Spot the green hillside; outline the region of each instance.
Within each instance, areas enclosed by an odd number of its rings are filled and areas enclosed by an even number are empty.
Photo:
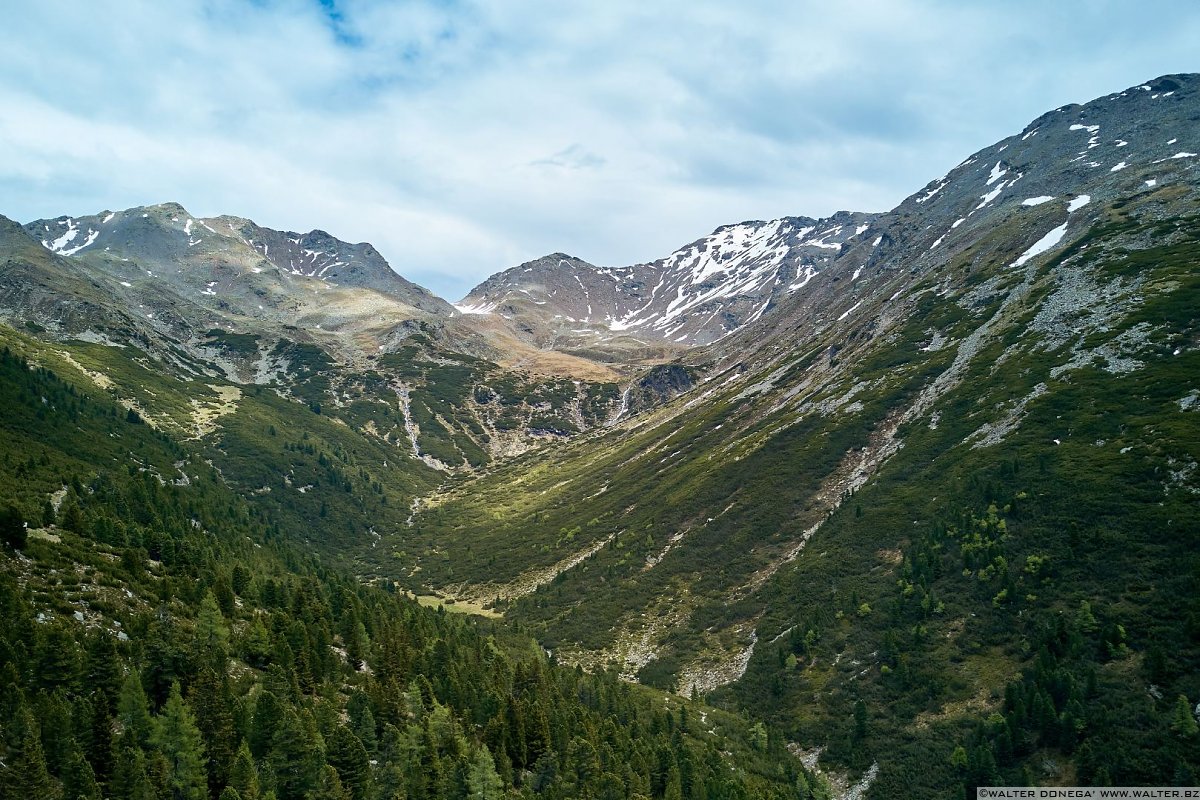
[[[1043,264],[1013,270],[1015,254],[965,255],[953,288],[915,279],[911,315],[889,336],[870,336],[867,319],[842,339],[836,355],[817,337],[698,401],[688,394],[627,430],[587,436],[551,453],[526,456],[444,494],[417,518],[412,537],[421,568],[411,582],[489,600],[567,660],[621,669],[645,682],[769,717],[803,748],[823,747],[822,763],[857,775],[879,764],[873,796],[960,797],[962,784],[1189,784],[1200,764],[1191,709],[1200,698],[1197,641],[1200,513],[1195,470],[1200,444],[1195,379],[1200,372],[1200,218],[1153,219],[1142,210],[1117,206],[1102,224]],[[1048,318],[1059,296],[1082,287],[1108,303],[1066,321]]]
[[[10,329],[0,357],[0,485],[4,542],[0,563],[0,749],[0,796],[16,798],[315,798],[656,797],[819,797],[823,789],[760,723],[615,679],[557,666],[530,638],[481,618],[424,609],[387,583],[368,585],[330,564],[307,540],[335,541],[341,533],[315,516],[301,532],[275,507],[241,497],[206,457],[207,445],[154,430],[142,417],[34,363],[60,357]],[[251,429],[289,418],[290,411],[267,398],[238,407]],[[294,403],[312,418],[298,437],[334,451],[336,426]],[[345,491],[329,472],[312,494],[332,499]]]

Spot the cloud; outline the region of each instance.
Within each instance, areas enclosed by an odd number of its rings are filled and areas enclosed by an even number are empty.
[[[573,170],[596,168],[602,167],[607,161],[603,157],[588,151],[578,143],[574,143],[548,157],[531,161],[531,166],[543,166],[558,167]]]
[[[1149,36],[1137,26],[1113,23],[1119,4],[1015,2],[992,5],[919,0],[731,5],[703,0],[562,5],[530,0],[255,0],[134,0],[116,5],[81,2],[29,4],[6,16],[6,47],[0,51],[0,213],[23,220],[177,199],[198,215],[237,214],[280,229],[323,228],[346,240],[371,240],[402,274],[454,299],[491,272],[556,249],[609,265],[654,259],[726,222],[791,214],[822,215],[842,208],[885,210],[977,149],[1017,130],[1048,108],[1093,97],[1193,65],[1194,42],[1200,39],[1200,12],[1187,2],[1148,2],[1139,14],[1168,22]]]

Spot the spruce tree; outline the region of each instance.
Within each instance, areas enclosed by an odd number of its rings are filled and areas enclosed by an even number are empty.
[[[118,751],[112,777],[108,787],[111,797],[126,800],[156,800],[156,794],[148,773],[146,756],[138,746],[122,746]],[[122,740],[127,741],[128,734],[122,734]]]
[[[331,766],[326,765],[321,768],[316,788],[306,796],[306,800],[351,800],[352,795],[349,790],[342,785],[337,771]]]
[[[10,504],[3,509],[0,509],[0,538],[6,544],[14,549],[21,549],[26,546],[27,536],[27,527],[24,518],[16,507]]]
[[[101,792],[91,765],[79,749],[75,749],[69,758],[66,768],[63,774],[63,787],[65,800],[101,800]]]
[[[378,749],[375,718],[371,710],[370,701],[365,693],[357,690],[350,698],[346,708],[349,719],[349,726],[362,743],[368,755],[377,755]]]
[[[207,757],[206,763],[210,789],[214,792],[225,785],[234,756],[237,742],[232,711],[233,697],[228,684],[228,679],[224,672],[219,674],[210,667],[203,667],[189,690],[189,703],[195,714],[197,726],[202,733]]]
[[[368,755],[361,741],[347,726],[339,725],[328,739],[327,746],[327,759],[329,764],[334,767],[343,785],[353,800],[362,800],[366,797],[370,780],[370,768]]]
[[[265,689],[259,693],[254,706],[254,713],[249,736],[249,742],[250,750],[256,758],[264,758],[269,751],[275,735],[281,724],[283,717],[283,707],[278,698],[273,692]]]
[[[1189,738],[1196,735],[1200,728],[1195,718],[1188,698],[1181,694],[1177,699],[1174,708],[1173,718],[1170,726],[1172,731],[1181,738]]]
[[[480,746],[475,749],[467,768],[466,782],[469,800],[498,800],[504,796],[504,785],[496,770],[492,756],[486,747]]]
[[[202,736],[192,713],[183,700],[178,683],[173,683],[162,712],[155,720],[151,736],[151,743],[164,759],[166,766],[165,781],[172,800],[205,800],[208,794],[204,761],[205,757]]]
[[[319,735],[311,718],[290,708],[285,708],[280,724],[272,739],[268,760],[275,776],[277,793],[280,800],[301,800],[306,793],[316,788],[324,761]]]
[[[260,787],[258,775],[248,743],[243,739],[229,771],[228,786],[236,789],[241,800],[259,800],[260,792]]]
[[[143,746],[148,742],[152,727],[152,719],[149,712],[148,703],[140,678],[136,671],[130,671],[122,684],[117,705],[117,716],[123,735],[132,737],[132,741],[139,747]]]
[[[217,672],[224,673],[228,656],[229,631],[222,612],[212,591],[208,589],[201,602],[196,621],[193,647],[196,661],[210,666]]]
[[[39,800],[60,800],[62,787],[48,773],[42,747],[38,725],[28,708],[21,706],[14,728],[14,741],[4,761],[5,768],[0,772],[1,784],[7,797],[18,798],[35,798]]]

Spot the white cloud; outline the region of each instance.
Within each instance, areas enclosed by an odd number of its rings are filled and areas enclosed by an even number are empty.
[[[1148,15],[1172,20],[1149,37],[1113,22],[1102,4],[1007,3],[990,7],[920,0],[836,4],[608,3],[576,7],[525,0],[467,3],[354,1],[337,3],[335,22],[316,0],[80,3],[29,4],[6,17],[6,45],[0,57],[0,213],[22,219],[178,199],[197,214],[237,213],[272,227],[327,230],[342,238],[371,241],[407,276],[455,299],[492,271],[559,249],[602,264],[653,259],[725,222],[793,214],[822,215],[841,208],[884,210],[963,158],[1058,104],[1088,99],[1189,65],[1200,16],[1190,3],[1149,3]]]

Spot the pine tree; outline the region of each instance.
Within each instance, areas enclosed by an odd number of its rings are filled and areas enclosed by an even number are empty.
[[[274,737],[282,722],[283,716],[283,707],[279,700],[273,692],[265,689],[259,693],[255,702],[253,719],[249,735],[249,744],[251,752],[258,758],[264,758],[269,751]]]
[[[243,739],[229,772],[228,786],[236,789],[241,800],[259,800],[260,790],[259,779],[250,750],[248,743]]]
[[[276,779],[276,789],[280,800],[299,800],[309,791],[316,788],[324,761],[320,739],[312,720],[306,713],[303,717],[291,708],[285,708],[280,724],[272,739],[268,760]]]
[[[669,769],[666,778],[666,783],[663,796],[664,800],[683,800],[682,787],[680,774],[677,766],[673,765]]]
[[[79,650],[76,640],[74,628],[63,622],[57,621],[39,628],[35,644],[35,654],[37,682],[44,688],[50,690],[61,687],[70,693],[77,687],[80,669]]]
[[[37,723],[27,707],[22,706],[18,713],[13,732],[14,743],[9,749],[0,778],[0,786],[8,798],[35,798],[39,800],[58,800],[61,796],[61,786],[48,774]]]
[[[420,761],[418,746],[413,737],[407,735],[390,723],[384,726],[380,748],[381,752],[380,765],[376,775],[377,788],[380,797],[386,798],[405,795],[409,775]]]
[[[97,694],[102,701],[106,712],[111,715],[115,713],[123,679],[120,660],[116,645],[116,638],[107,631],[96,631],[89,635],[85,652],[84,671],[88,688]]]
[[[1194,716],[1187,696],[1180,694],[1177,699],[1174,709],[1173,717],[1170,728],[1178,737],[1187,738],[1195,736],[1200,729]]]
[[[371,710],[370,702],[366,694],[361,691],[356,691],[350,698],[346,708],[349,719],[349,726],[362,743],[368,754],[373,755],[378,752],[375,718]]]
[[[306,796],[306,800],[351,800],[351,794],[342,784],[336,771],[332,766],[326,765],[321,768],[316,788]]]
[[[27,536],[27,527],[24,518],[14,505],[10,504],[0,512],[0,540],[14,549],[22,549],[26,546]]]
[[[467,767],[466,782],[469,800],[498,800],[504,796],[504,784],[497,772],[492,756],[486,747],[481,746],[476,748]]]
[[[364,800],[367,794],[370,780],[370,768],[368,755],[362,743],[348,727],[339,724],[327,741],[327,762],[335,768],[342,784],[354,800]]]
[[[91,765],[79,749],[75,749],[69,759],[63,775],[63,793],[66,800],[101,800],[101,792]]]
[[[205,800],[208,794],[204,762],[205,755],[201,733],[196,725],[194,717],[182,698],[178,683],[173,683],[162,712],[155,720],[151,737],[151,743],[166,761],[166,784],[173,800]]]
[[[152,719],[149,712],[147,699],[139,676],[136,671],[131,671],[126,677],[121,687],[117,705],[117,719],[124,734],[132,737],[132,741],[140,747],[147,743],[152,729]]]
[[[193,647],[197,662],[208,664],[220,673],[224,673],[228,656],[229,631],[223,615],[212,591],[208,590],[205,594],[197,614]]]
[[[864,702],[860,699],[855,702],[853,710],[854,727],[853,728],[853,739],[857,744],[866,738],[868,717],[867,710]]]
[[[202,733],[207,757],[206,764],[210,787],[214,792],[225,785],[237,742],[232,711],[233,699],[225,672],[219,674],[209,667],[203,667],[189,690],[189,703],[195,714],[197,726]]]
[[[139,747],[121,747],[117,755],[112,777],[109,784],[109,792],[112,797],[124,800],[156,800],[156,794],[148,774],[146,756]],[[123,733],[122,740],[128,735]]]

